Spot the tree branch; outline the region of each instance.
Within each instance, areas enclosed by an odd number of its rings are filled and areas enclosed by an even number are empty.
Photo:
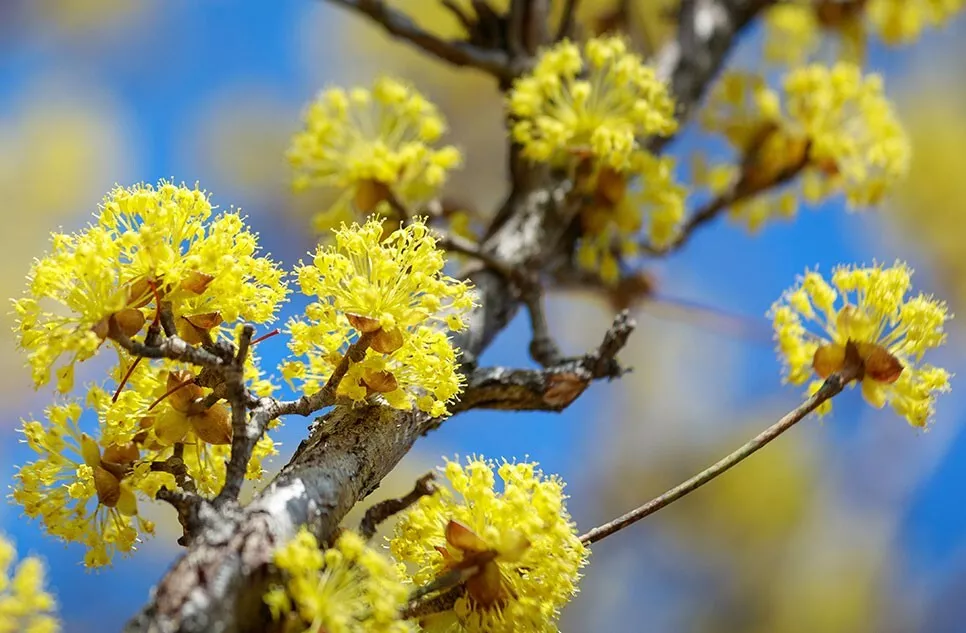
[[[792,427],[821,405],[842,391],[848,383],[860,377],[862,369],[862,364],[855,351],[854,358],[841,371],[828,377],[819,390],[796,408],[733,452],[701,472],[641,506],[611,521],[589,531],[580,537],[582,543],[593,544],[639,521],[689,494],[722,474],[753,454]]]
[[[418,479],[412,491],[403,497],[394,499],[388,499],[377,504],[368,509],[360,524],[359,532],[364,539],[369,540],[375,535],[379,525],[391,517],[408,508],[417,502],[422,497],[434,494],[437,490],[434,480],[435,476],[433,472],[429,472]]]
[[[371,492],[423,434],[437,427],[441,422],[417,411],[402,411],[375,406],[337,407],[314,424],[310,434],[278,476],[247,506],[201,504],[196,512],[205,529],[198,530],[187,551],[159,582],[147,606],[126,627],[127,632],[180,633],[234,633],[262,631],[266,623],[262,600],[275,547],[291,539],[304,524],[310,527],[320,542],[328,542],[349,509]],[[510,268],[548,272],[561,255],[563,238],[580,208],[569,181],[553,178],[546,169],[513,159],[511,190],[479,250]],[[722,7],[728,19],[714,20],[708,34],[695,17],[679,31],[679,37],[691,36],[661,57],[682,113],[688,113],[719,66],[738,29],[766,4],[765,0],[720,0],[711,4]],[[468,315],[469,328],[455,337],[470,384],[463,402],[497,402],[484,370],[474,376],[477,358],[509,323],[521,305],[512,280],[494,270],[482,269],[468,275],[478,292],[479,306]],[[527,59],[510,60],[506,52],[458,42],[447,42],[421,31],[411,20],[377,0],[329,0],[375,19],[389,32],[455,64],[481,68],[501,78],[504,87],[526,65]],[[575,383],[559,368],[520,375],[522,383],[536,388],[517,392],[520,404],[539,401],[546,408],[549,379],[552,406],[560,406],[578,396],[585,373]],[[248,426],[254,433],[283,413],[311,414],[311,403],[301,399],[286,403],[261,398],[251,412]],[[613,356],[624,342],[615,334],[595,354],[568,368],[603,377],[621,372]],[[211,353],[204,360],[223,363]],[[542,383],[530,381],[539,374]],[[171,347],[174,337],[163,344]]]
[[[773,4],[776,0],[682,0],[679,16],[677,37],[662,48],[654,62],[659,76],[669,81],[677,106],[677,116],[682,128],[718,72],[740,33],[760,11]],[[674,137],[655,137],[650,144],[652,151],[658,152]]]
[[[402,12],[389,7],[381,0],[329,0],[330,3],[361,13],[380,25],[391,35],[408,42],[441,59],[458,66],[469,66],[483,70],[506,82],[512,78],[508,54],[503,51],[481,47],[464,41],[444,40],[422,29]]]

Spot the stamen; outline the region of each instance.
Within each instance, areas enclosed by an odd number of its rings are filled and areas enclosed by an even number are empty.
[[[112,398],[112,402],[117,402],[119,396],[127,382],[142,359],[142,357],[137,357],[131,365],[127,372],[126,372]]]

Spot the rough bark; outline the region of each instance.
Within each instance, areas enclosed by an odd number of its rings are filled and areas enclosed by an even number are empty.
[[[236,633],[266,630],[262,600],[273,550],[307,524],[323,542],[331,538],[348,510],[376,488],[419,437],[440,423],[426,415],[378,407],[338,408],[316,421],[292,458],[272,483],[244,508],[232,502],[215,505],[204,501],[192,510],[195,527],[188,550],[161,579],[145,608],[126,625],[128,633]],[[542,370],[476,369],[477,359],[511,320],[521,305],[517,285],[500,273],[486,268],[469,275],[479,292],[480,307],[472,313],[468,330],[458,339],[472,388],[463,407],[495,406],[513,394],[518,408],[562,409],[583,391],[584,381],[613,375],[614,368],[605,358],[604,346],[594,355]],[[511,175],[514,186],[482,248],[511,270],[526,270],[538,276],[559,258],[560,245],[576,211],[576,201],[569,198],[570,185],[541,171],[522,171],[516,167]],[[670,81],[682,116],[686,118],[719,68],[737,34],[769,0],[683,0],[679,37],[658,55],[658,70]],[[371,14],[382,8],[378,2],[346,3]]]

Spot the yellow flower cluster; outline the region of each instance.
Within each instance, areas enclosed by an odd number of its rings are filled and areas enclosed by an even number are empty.
[[[389,547],[398,561],[415,566],[414,583],[419,587],[454,569],[469,573],[465,593],[457,600],[453,611],[427,618],[421,623],[425,631],[464,631],[468,633],[555,633],[559,611],[575,594],[580,569],[586,562],[589,552],[580,542],[564,504],[563,483],[555,477],[544,478],[533,463],[504,463],[500,465],[481,459],[470,459],[465,466],[450,460],[443,471],[452,488],[422,498],[400,518]],[[502,492],[495,490],[494,468],[503,481]]]
[[[449,171],[459,166],[462,159],[459,151],[453,146],[434,147],[446,129],[446,124],[436,107],[411,86],[396,79],[382,77],[375,80],[371,90],[331,88],[323,91],[309,107],[304,117],[305,128],[294,136],[288,156],[296,172],[295,188],[320,187],[338,192],[338,198],[328,210],[315,216],[316,229],[323,231],[354,219],[354,211],[366,215],[375,211],[388,215],[385,203],[393,196],[408,206],[419,206],[434,197],[445,183]]]
[[[44,588],[44,566],[38,558],[30,557],[23,560],[12,570],[16,557],[15,547],[5,538],[0,535],[0,633],[57,633],[60,629],[60,625],[53,613],[56,607],[55,599]]]
[[[293,539],[275,552],[274,562],[285,577],[285,586],[275,586],[263,597],[276,620],[287,617],[285,632],[312,633],[403,633],[411,630],[408,624],[399,620],[400,610],[405,605],[408,592],[397,575],[394,565],[385,557],[367,546],[357,534],[347,531],[341,534],[333,547],[322,551],[315,537],[304,526]]]
[[[303,293],[318,300],[307,306],[304,317],[289,322],[291,352],[307,360],[285,362],[280,369],[287,380],[299,379],[306,394],[317,392],[325,383],[351,343],[364,333],[372,337],[364,360],[352,364],[339,385],[338,394],[360,403],[377,393],[391,406],[406,410],[414,406],[435,416],[446,415],[446,403],[457,396],[464,380],[457,370],[457,353],[444,330],[458,331],[466,327],[463,318],[474,302],[469,285],[444,275],[444,257],[429,229],[419,219],[383,238],[383,221],[373,217],[363,225],[344,226],[335,233],[335,245],[318,247],[311,264],[297,267],[298,282]]]
[[[137,462],[163,462],[173,455],[176,445],[183,444],[183,460],[188,473],[201,494],[213,495],[219,492],[224,483],[232,436],[229,404],[220,401],[207,407],[204,401],[214,390],[196,384],[196,372],[179,368],[172,361],[162,366],[140,363],[128,377],[127,387],[115,401],[106,391],[93,386],[88,395],[88,401],[98,413],[101,446],[124,445],[138,452]],[[278,453],[274,442],[267,432],[257,443],[248,466],[247,477],[253,480],[260,479],[264,472],[262,466],[264,459]],[[250,384],[257,371],[251,361],[246,368],[246,378]],[[257,381],[251,389],[256,395],[265,395],[264,391],[259,393]],[[275,428],[279,422],[273,421],[268,430]]]
[[[646,231],[651,246],[660,249],[670,245],[679,234],[685,215],[686,189],[674,180],[674,160],[668,157],[657,157],[641,151],[633,155],[628,173],[623,175],[608,168],[600,169],[594,177],[582,183],[591,195],[592,202],[581,209],[580,219],[582,231],[577,253],[577,262],[584,270],[599,271],[601,279],[607,284],[616,284],[620,278],[620,263],[639,254],[640,233],[646,217]]]
[[[534,161],[551,163],[557,166],[572,165],[576,159],[591,157],[597,162],[618,171],[630,169],[632,154],[641,148],[639,139],[652,135],[669,135],[675,131],[674,104],[666,86],[637,55],[629,51],[626,41],[615,36],[590,39],[582,48],[569,41],[562,42],[544,52],[539,58],[532,73],[516,81],[508,98],[509,113],[516,119],[512,129],[512,138],[522,145],[524,156]]]
[[[864,56],[867,31],[871,31],[887,44],[894,46],[908,44],[918,40],[926,29],[942,27],[966,6],[965,0],[799,0],[775,5],[765,15],[766,34],[765,45],[765,57],[771,61],[791,65],[801,64],[818,52],[829,35],[841,44],[840,57],[846,60],[857,61]]]
[[[139,534],[153,534],[153,522],[139,518],[135,490],[152,498],[162,486],[175,487],[171,474],[151,472],[150,463],[139,462],[139,448],[132,443],[112,444],[102,449],[93,438],[79,430],[78,422],[84,410],[78,402],[50,405],[46,411],[46,423],[35,420],[24,421],[22,429],[28,444],[39,456],[38,460],[22,466],[16,475],[13,499],[23,507],[27,516],[41,520],[48,533],[65,541],[82,543],[86,546],[85,565],[99,567],[109,563],[115,552],[128,553],[134,550]]]
[[[36,387],[48,383],[51,369],[57,367],[57,389],[63,393],[72,389],[74,363],[92,357],[115,328],[129,337],[144,331],[146,321],[155,318],[159,300],[171,303],[178,328],[188,342],[197,342],[223,322],[242,320],[257,323],[270,321],[287,292],[279,269],[270,259],[257,255],[257,240],[235,212],[223,213],[212,219],[212,207],[204,192],[161,182],[156,188],[146,184],[114,189],[106,198],[91,227],[73,234],[53,234],[51,253],[35,262],[28,276],[28,287],[24,297],[14,302],[17,323],[15,330],[21,347],[26,350]]]
[[[831,68],[813,65],[794,70],[784,78],[781,95],[767,86],[763,78],[755,74],[729,73],[722,79],[703,115],[704,127],[724,136],[740,156],[741,167],[714,167],[704,183],[720,190],[734,187],[739,201],[732,206],[732,214],[744,218],[754,229],[769,217],[795,215],[796,194],[786,191],[784,195],[762,197],[757,194],[794,182],[799,184],[806,200],[815,203],[839,192],[844,194],[851,209],[878,204],[907,171],[910,154],[909,141],[884,94],[879,75],[863,76],[859,68],[849,63],[840,63]]]
[[[924,354],[946,342],[944,325],[949,316],[944,303],[922,294],[909,298],[911,271],[903,262],[888,268],[880,266],[862,268],[840,267],[833,272],[830,285],[817,272],[809,272],[773,306],[772,311],[778,353],[785,362],[788,382],[801,385],[814,374],[817,378],[809,388],[814,392],[825,378],[842,367],[846,358],[846,344],[853,344],[863,363],[862,392],[868,402],[877,408],[888,404],[914,427],[926,427],[932,415],[935,395],[949,389],[949,372],[922,362]]]

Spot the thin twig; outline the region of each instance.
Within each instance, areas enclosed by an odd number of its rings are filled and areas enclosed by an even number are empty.
[[[438,235],[437,245],[444,250],[463,254],[478,260],[489,268],[508,278],[514,278],[516,272],[498,258],[482,250],[479,244],[463,237],[433,228]]]
[[[226,396],[231,408],[232,439],[230,456],[226,469],[225,482],[215,501],[216,505],[232,501],[237,501],[254,448],[264,432],[264,428],[253,429],[249,426],[247,391],[244,381],[244,367],[254,333],[254,326],[247,324],[242,327],[239,338],[238,350],[225,375]]]
[[[555,41],[573,37],[573,30],[578,7],[581,0],[564,0],[564,7],[562,15],[555,37]]]
[[[701,472],[641,506],[611,521],[591,530],[580,537],[582,543],[593,544],[623,529],[684,497],[719,476],[757,451],[789,429],[831,398],[841,392],[848,383],[859,378],[862,370],[861,361],[846,362],[846,366],[839,372],[828,377],[818,391],[799,406],[733,452]]]
[[[550,332],[544,306],[544,295],[539,280],[530,280],[524,286],[521,293],[523,302],[526,306],[529,314],[532,334],[529,350],[530,356],[543,367],[549,367],[559,363],[562,356],[559,349]]]
[[[457,66],[470,66],[486,71],[503,80],[508,80],[512,78],[508,56],[505,51],[483,48],[464,41],[444,40],[422,29],[402,12],[388,6],[381,0],[329,0],[330,3],[364,14],[380,25],[389,33]]]
[[[401,613],[400,618],[404,620],[422,618],[434,614],[449,611],[453,609],[458,599],[463,593],[463,587],[455,586],[442,593],[432,596],[427,599],[419,599],[411,600]]]
[[[385,500],[376,504],[368,509],[361,522],[359,530],[362,537],[366,540],[370,540],[375,534],[379,525],[392,516],[410,507],[422,497],[434,494],[437,488],[434,482],[435,475],[432,471],[417,479],[413,490],[403,497]]]

